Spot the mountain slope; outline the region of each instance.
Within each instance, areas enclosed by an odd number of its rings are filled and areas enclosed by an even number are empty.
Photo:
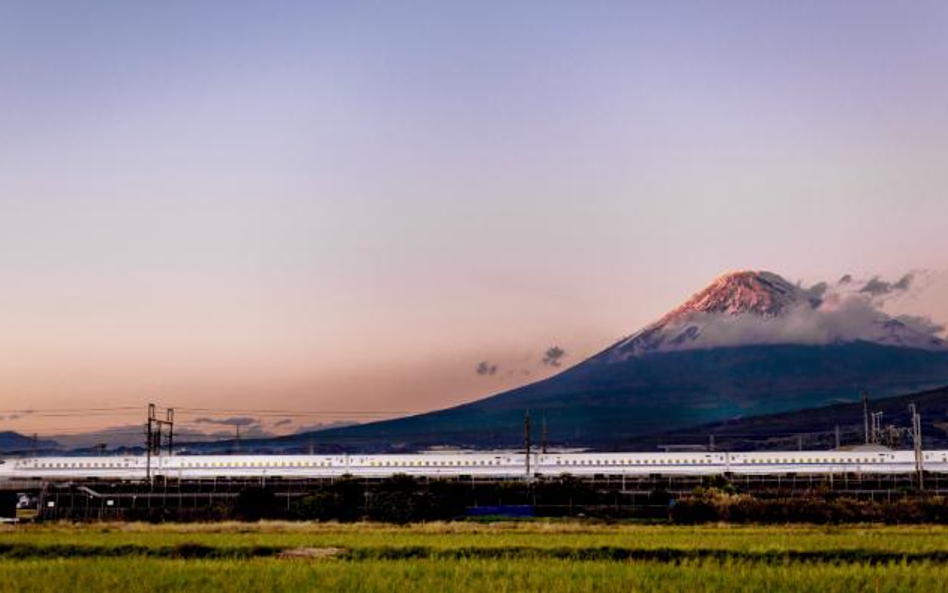
[[[516,446],[522,442],[524,409],[532,410],[536,435],[545,416],[550,443],[572,446],[620,445],[642,435],[735,418],[810,408],[840,402],[856,402],[865,388],[878,397],[906,393],[948,384],[948,354],[863,343],[822,346],[777,345],[698,350],[657,354],[611,363],[593,359],[547,380],[458,407],[417,416],[313,434],[320,441],[361,449],[416,448],[446,444],[476,447]]]
[[[465,405],[411,417],[281,439],[284,444],[314,440],[347,449],[415,449],[438,444],[480,447],[515,446],[522,442],[523,410],[532,409],[536,426],[546,420],[550,443],[578,446],[617,446],[644,435],[740,417],[797,410],[846,401],[857,401],[864,388],[879,397],[948,385],[948,349],[940,337],[886,314],[862,297],[833,295],[825,285],[803,289],[770,272],[736,272],[720,278],[655,323],[554,377]]]

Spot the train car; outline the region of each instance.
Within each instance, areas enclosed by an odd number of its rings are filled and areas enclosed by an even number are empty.
[[[253,478],[331,478],[349,475],[360,477],[379,478],[400,474],[422,477],[460,477],[522,478],[526,476],[657,475],[710,475],[725,474],[750,475],[868,473],[910,473],[916,470],[914,451],[852,450],[848,451],[811,451],[648,453],[532,453],[528,461],[524,453],[508,452],[357,455],[203,455],[109,456],[38,457],[0,460],[0,480],[82,480],[91,479],[142,480],[148,476],[181,479]],[[932,472],[948,472],[948,451],[927,451],[922,454],[924,470]]]

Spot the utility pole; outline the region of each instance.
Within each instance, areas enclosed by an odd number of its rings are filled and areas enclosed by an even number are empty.
[[[840,440],[840,428],[838,424],[837,424],[834,431],[835,435],[835,449],[839,451],[841,445]]]
[[[915,403],[911,403],[909,406],[912,424],[913,445],[915,460],[918,488],[920,492],[924,490],[922,437],[921,434],[921,421]]]
[[[531,438],[530,415],[529,409],[525,410],[524,429],[526,469],[526,475],[528,481],[531,475],[530,459],[531,451]]]
[[[235,438],[235,452],[238,452],[240,447],[240,426],[239,424],[235,424],[236,435]]]
[[[714,452],[715,450],[715,440],[713,432],[712,434],[709,434],[709,443],[708,448],[709,452]]]
[[[798,434],[797,439],[798,451],[802,451],[803,449],[803,436]]]
[[[869,427],[868,397],[867,392],[863,392],[862,397],[863,406],[864,426],[864,432],[865,444],[870,444]]]
[[[32,436],[31,443],[31,448],[32,456],[34,459],[37,455],[38,439],[37,433],[34,432]]]

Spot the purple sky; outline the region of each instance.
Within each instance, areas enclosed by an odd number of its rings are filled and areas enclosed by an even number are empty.
[[[894,279],[911,270],[928,270],[925,287],[895,305],[948,322],[948,76],[948,5],[944,2],[515,2],[101,2],[0,2],[0,410],[139,406],[150,400],[169,405],[213,408],[359,411],[374,414],[427,410],[473,399],[551,373],[539,360],[548,346],[561,345],[570,364],[654,319],[725,270],[767,268],[796,281],[834,280],[845,273]],[[0,423],[16,430],[71,428],[80,421],[33,417]],[[495,374],[475,374],[480,360],[499,365]],[[125,418],[101,417],[101,423],[141,420],[137,411]]]

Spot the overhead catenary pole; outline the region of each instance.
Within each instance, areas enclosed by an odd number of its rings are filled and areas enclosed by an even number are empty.
[[[525,412],[524,425],[525,455],[525,466],[527,479],[529,480],[531,475],[530,459],[531,453],[531,439],[530,416],[530,412],[528,408]]]
[[[881,411],[870,413],[871,425],[871,436],[872,434],[871,442],[875,444],[880,444],[882,440],[882,429],[881,420],[883,416],[883,412]]]
[[[145,432],[146,430],[146,480],[150,482],[152,477],[151,472],[151,458],[154,445],[154,432],[153,427],[155,420],[155,403],[148,403],[148,412]]]
[[[166,411],[166,422],[168,426],[168,450],[169,456],[173,456],[173,437],[174,415],[174,409],[169,407]]]
[[[863,406],[864,426],[864,432],[865,444],[870,444],[869,423],[868,400],[868,394],[865,392],[863,392],[862,397]]]
[[[542,422],[541,445],[541,453],[545,454],[547,453],[548,439],[548,432],[547,427],[546,414],[544,413],[542,417]]]
[[[912,424],[912,428],[913,446],[915,461],[918,489],[924,491],[924,476],[921,421],[914,402],[909,405]]]

